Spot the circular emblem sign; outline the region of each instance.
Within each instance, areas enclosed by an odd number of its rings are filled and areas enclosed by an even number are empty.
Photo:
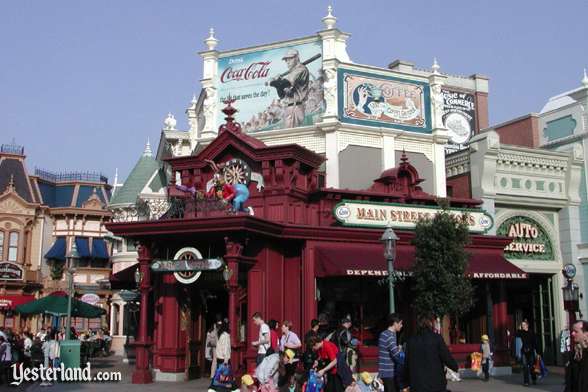
[[[567,279],[573,279],[576,275],[576,268],[573,264],[569,263],[571,264],[566,264],[563,269],[563,272],[564,274]]]
[[[190,247],[180,249],[175,255],[174,258],[176,260],[191,260],[202,259],[202,255],[196,248]],[[195,282],[201,276],[201,271],[183,271],[181,272],[174,272],[174,276],[178,282],[185,284],[190,284]]]
[[[450,137],[451,142],[458,144],[463,144],[469,140],[472,131],[469,122],[462,114],[458,113],[451,113],[446,117],[445,124],[449,131]]]
[[[340,205],[342,206],[337,207],[335,213],[336,217],[340,219],[346,219],[350,217],[351,213],[351,212],[350,208],[344,205]]]
[[[99,302],[100,298],[97,294],[91,293],[85,293],[80,299],[81,301],[87,303],[91,305],[95,305]]]

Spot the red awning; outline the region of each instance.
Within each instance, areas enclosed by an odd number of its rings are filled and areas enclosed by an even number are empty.
[[[30,302],[36,299],[33,295],[20,295],[16,294],[14,295],[0,295],[0,310],[14,310],[16,306]]]
[[[346,276],[387,276],[387,266],[382,246],[366,245],[351,246],[347,245],[330,245],[317,247],[316,254],[316,277]],[[527,279],[527,274],[501,256],[502,249],[484,249],[476,248],[468,250],[471,254],[470,261],[467,271],[468,276],[477,279]],[[415,250],[413,246],[400,244],[397,249],[394,265],[395,270],[410,275],[415,259]]]

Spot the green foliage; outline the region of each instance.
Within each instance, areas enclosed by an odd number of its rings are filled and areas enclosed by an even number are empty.
[[[418,316],[431,316],[442,317],[446,315],[460,316],[473,306],[474,300],[473,296],[474,292],[471,282],[465,274],[468,265],[469,255],[465,250],[465,246],[469,243],[469,233],[467,224],[462,221],[459,216],[453,214],[446,209],[429,220],[422,220],[417,223],[413,243],[416,249],[416,260],[413,277],[415,298],[413,305]]]

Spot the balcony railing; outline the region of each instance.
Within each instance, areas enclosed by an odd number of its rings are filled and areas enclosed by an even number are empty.
[[[24,155],[24,147],[19,145],[13,144],[2,144],[0,147],[0,152],[9,154],[20,155]]]
[[[42,179],[55,183],[60,182],[82,181],[93,182],[97,182],[107,184],[108,182],[108,178],[100,173],[92,172],[67,172],[55,173],[37,168],[35,168],[35,175]]]

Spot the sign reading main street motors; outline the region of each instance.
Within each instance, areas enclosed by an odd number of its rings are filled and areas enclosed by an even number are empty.
[[[407,206],[406,204],[384,203],[369,202],[365,203],[345,200],[334,207],[334,214],[336,219],[344,225],[351,226],[376,227],[383,228],[390,224],[393,228],[402,229],[414,229],[418,221],[422,219],[431,219],[443,210],[438,207],[431,207],[423,206],[419,207]],[[493,221],[492,217],[482,210],[449,209],[449,212],[463,220],[468,226],[470,232],[479,233],[485,232],[493,226]]]
[[[207,259],[197,259],[175,260],[157,260],[152,263],[151,268],[153,272],[177,272],[200,271],[208,271],[217,270],[223,266],[223,261],[219,258],[211,258]]]
[[[505,247],[505,257],[512,259],[554,260],[554,253],[551,240],[549,236],[540,224],[534,220],[525,216],[515,216],[508,219],[500,225],[497,231],[497,235],[506,236],[513,239],[511,243]]]

